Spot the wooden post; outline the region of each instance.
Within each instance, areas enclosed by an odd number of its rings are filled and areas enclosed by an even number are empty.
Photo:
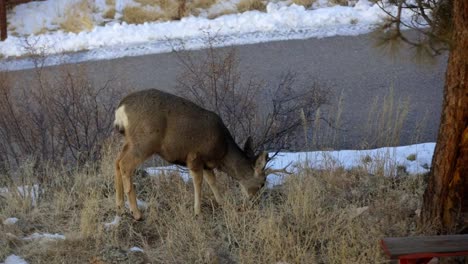
[[[3,41],[7,38],[7,28],[6,9],[6,0],[0,0],[0,40]]]

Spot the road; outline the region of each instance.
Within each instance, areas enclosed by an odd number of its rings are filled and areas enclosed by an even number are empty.
[[[354,37],[341,36],[318,39],[294,40],[247,45],[237,47],[242,72],[270,82],[277,80],[281,74],[289,70],[295,71],[300,75],[309,76],[325,84],[333,90],[332,105],[324,110],[333,118],[340,108],[339,131],[333,131],[323,125],[311,132],[314,141],[312,146],[323,148],[355,148],[385,145],[387,140],[382,140],[383,133],[394,129],[383,123],[398,119],[397,117],[382,117],[380,113],[389,108],[382,103],[384,97],[393,89],[394,109],[407,110],[402,127],[392,131],[399,139],[399,144],[435,141],[440,117],[444,78],[447,56],[439,56],[432,65],[417,64],[410,59],[412,53],[407,50],[402,51],[396,56],[391,56],[374,47],[374,40],[371,35],[362,35]],[[178,76],[184,70],[174,53],[121,58],[102,61],[90,61],[81,63],[90,79],[96,82],[102,82],[113,79],[117,85],[140,89],[156,87],[168,91],[174,91]],[[16,85],[29,85],[33,80],[31,70],[22,70],[11,73],[20,80]],[[59,70],[54,66],[45,69],[52,73]],[[201,55],[204,51],[192,51],[195,56]],[[403,105],[402,100],[408,100],[407,108]],[[372,106],[376,98],[380,98],[377,104]],[[338,103],[340,95],[342,100],[340,107]],[[371,133],[382,134],[379,138]]]

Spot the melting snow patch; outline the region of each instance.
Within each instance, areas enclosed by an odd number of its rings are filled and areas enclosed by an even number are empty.
[[[137,204],[138,208],[142,210],[146,210],[148,206],[146,202],[141,200],[137,199]],[[126,208],[129,208],[129,203],[127,200],[125,204]]]
[[[268,164],[268,168],[275,170],[279,170],[290,164],[287,170],[293,173],[298,173],[297,168],[303,166],[315,169],[331,169],[341,167],[345,169],[349,169],[361,166],[365,168],[369,173],[374,173],[383,167],[387,176],[395,176],[400,168],[404,168],[408,174],[418,174],[428,172],[430,167],[433,153],[435,147],[435,143],[424,143],[414,145],[394,147],[388,147],[366,150],[348,150],[326,151],[298,152],[281,152]],[[160,173],[166,173],[176,172],[186,183],[190,178],[189,174],[187,170],[177,166],[156,167],[147,168],[146,171],[152,176],[160,175]],[[287,176],[281,172],[277,174],[270,174],[267,178],[267,186],[269,188],[282,184]],[[408,160],[407,157],[414,154],[415,160]]]
[[[108,223],[105,223],[104,225],[106,229],[109,229],[113,227],[118,225],[120,223],[121,217],[116,215],[113,221]]]
[[[3,221],[3,224],[6,225],[14,225],[19,219],[15,217],[11,218],[8,218]]]
[[[188,182],[191,178],[189,174],[187,169],[180,167],[181,166],[171,165],[173,166],[157,167],[151,167],[146,169],[149,175],[153,176],[157,176],[161,173],[166,173],[166,174],[170,173],[174,173],[178,175],[182,178],[184,182]]]
[[[16,255],[11,255],[6,258],[4,263],[1,264],[28,264],[28,262],[27,262],[22,258]]]
[[[18,195],[25,199],[31,199],[31,202],[32,206],[36,206],[37,200],[39,196],[40,192],[40,189],[38,184],[34,184],[33,186],[29,186],[27,185],[23,186],[19,186],[17,187],[17,191]],[[11,196],[10,190],[7,188],[0,188],[0,196],[7,197]]]
[[[133,247],[129,249],[131,250],[129,251],[134,252],[144,252],[144,250],[138,247]]]
[[[65,236],[60,234],[56,234],[42,233],[43,234],[37,233],[33,233],[33,234],[22,239],[25,240],[29,241],[36,240],[43,240],[41,239],[48,240],[65,240]]]

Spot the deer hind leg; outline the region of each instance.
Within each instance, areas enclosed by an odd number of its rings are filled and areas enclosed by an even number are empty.
[[[123,186],[122,177],[120,166],[120,162],[124,154],[128,149],[128,144],[126,143],[121,151],[118,156],[115,163],[115,179],[116,201],[117,210],[118,214],[121,214],[123,210],[124,202],[124,190]]]
[[[224,202],[223,201],[222,197],[220,194],[216,184],[216,178],[213,170],[204,170],[204,176],[210,187],[215,197],[215,199],[219,206],[220,205]]]
[[[201,211],[202,181],[203,183],[203,165],[198,159],[196,154],[189,154],[187,160],[187,167],[189,168],[190,174],[193,180],[194,190],[194,209],[195,215],[199,215]]]
[[[137,203],[135,189],[132,179],[133,178],[133,174],[137,166],[143,162],[149,155],[143,155],[142,156],[143,152],[137,150],[133,147],[126,147],[121,154],[121,158],[118,165],[120,169],[121,176],[121,180],[125,194],[126,194],[129,202],[130,209],[135,220],[140,220],[142,217],[141,213],[138,208]]]

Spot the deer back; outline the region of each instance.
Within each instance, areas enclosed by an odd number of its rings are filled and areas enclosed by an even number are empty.
[[[229,145],[234,142],[231,135],[218,115],[213,112],[206,110],[183,98],[157,90],[153,89],[133,93],[124,98],[120,103],[116,112],[116,119],[115,124],[118,130],[125,135],[127,142],[139,149],[144,149],[152,154],[157,154],[171,163],[185,165],[187,157],[191,153],[203,160],[205,166],[215,168],[226,154]]]

